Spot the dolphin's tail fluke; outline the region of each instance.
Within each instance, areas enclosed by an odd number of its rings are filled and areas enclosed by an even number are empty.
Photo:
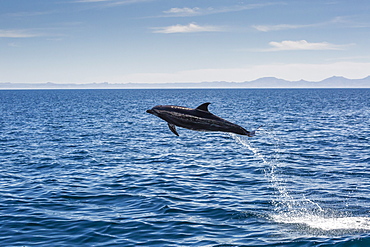
[[[247,135],[248,137],[252,137],[255,136],[257,130],[261,128],[262,127],[264,126],[262,125],[261,125],[256,129],[254,130],[249,132]]]

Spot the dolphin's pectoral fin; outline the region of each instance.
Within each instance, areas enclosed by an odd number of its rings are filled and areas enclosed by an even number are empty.
[[[205,111],[209,112],[208,107],[209,104],[212,104],[208,102],[206,103],[204,103],[196,108],[196,109]]]
[[[174,124],[168,123],[169,128],[175,135],[179,136],[179,134],[177,132],[176,128]]]

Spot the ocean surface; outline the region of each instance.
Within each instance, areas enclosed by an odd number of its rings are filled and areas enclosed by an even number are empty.
[[[370,89],[266,89],[260,90],[235,89],[177,90],[0,90],[0,246],[240,246],[370,246]],[[209,109],[212,113],[251,130],[263,125],[252,138],[217,132],[199,132],[178,128],[179,138],[171,132],[164,121],[144,111],[158,104],[167,104],[195,107],[205,102],[211,102]]]

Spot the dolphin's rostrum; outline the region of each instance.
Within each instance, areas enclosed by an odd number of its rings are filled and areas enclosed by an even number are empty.
[[[208,105],[211,103],[205,103],[194,109],[185,107],[170,105],[159,105],[154,107],[146,112],[154,115],[159,117],[167,122],[170,129],[175,135],[179,136],[176,129],[176,126],[181,127],[192,130],[201,131],[213,131],[228,132],[251,137],[255,135],[255,131],[248,131],[240,126],[225,120],[213,114],[208,111]]]

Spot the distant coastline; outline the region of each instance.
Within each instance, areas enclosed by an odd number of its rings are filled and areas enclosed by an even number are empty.
[[[350,79],[343,77],[334,76],[323,80],[315,82],[302,80],[298,81],[290,81],[273,77],[266,77],[251,81],[239,82],[227,82],[223,81],[203,82],[175,83],[111,83],[107,82],[97,83],[55,83],[51,82],[41,83],[22,83],[0,82],[0,90],[13,89],[168,89],[195,88],[241,88],[239,89],[258,88],[370,88],[370,76],[362,79]]]

